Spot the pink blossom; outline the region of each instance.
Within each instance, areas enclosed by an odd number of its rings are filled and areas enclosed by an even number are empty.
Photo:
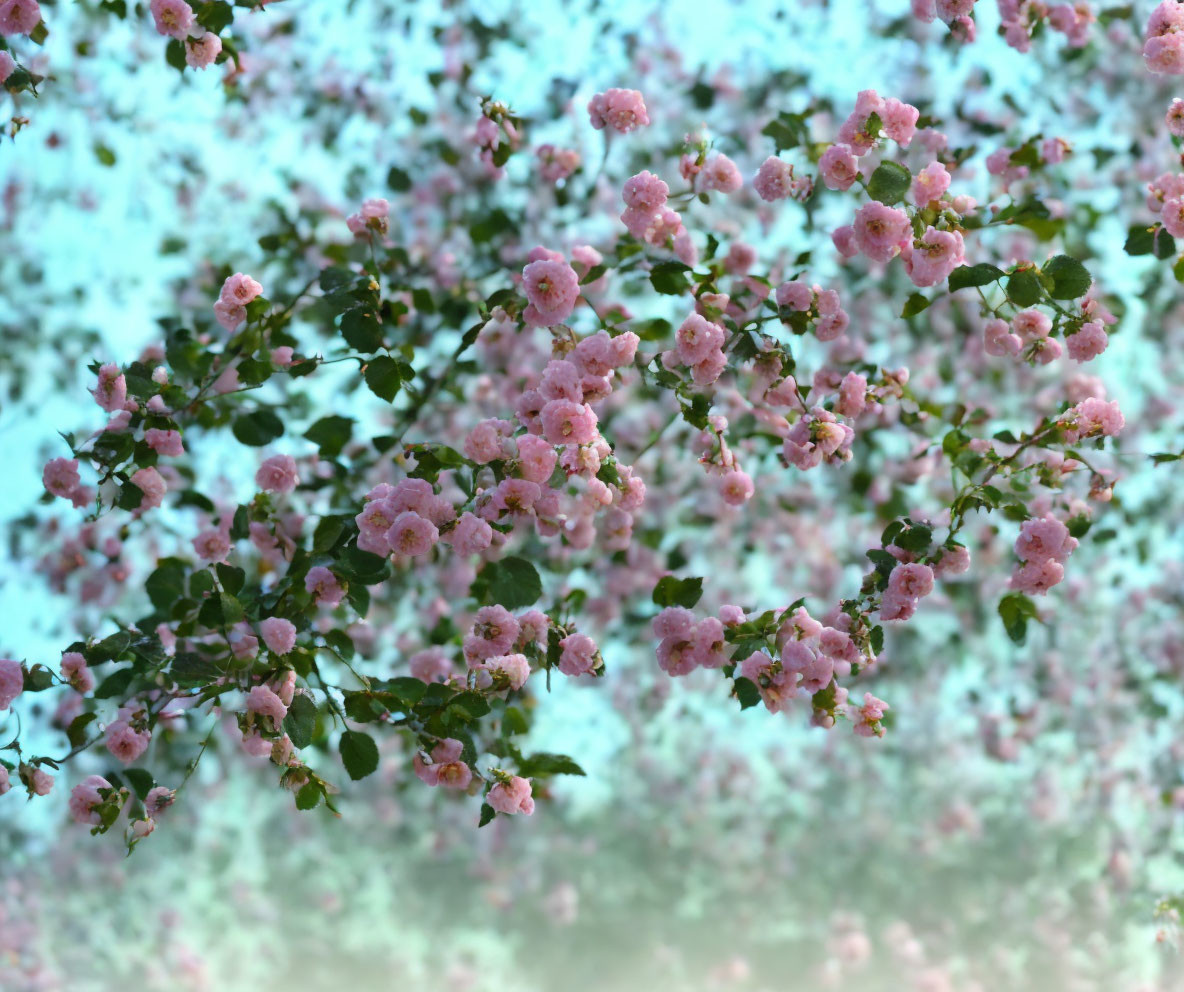
[[[41,13],[37,0],[4,0],[0,5],[0,35],[14,35],[19,34],[30,35],[41,21]]]
[[[1065,439],[1070,443],[1075,443],[1082,438],[1094,436],[1115,436],[1124,428],[1125,421],[1116,401],[1107,402],[1095,397],[1088,397],[1065,413],[1058,422],[1062,429]]]
[[[276,693],[269,687],[262,685],[258,685],[251,688],[246,703],[247,711],[271,720],[273,729],[278,730],[287,714],[287,707]]]
[[[680,361],[687,365],[694,365],[705,360],[711,353],[720,349],[726,339],[723,328],[694,312],[685,319],[676,332],[677,349]]]
[[[458,520],[454,528],[447,536],[455,552],[461,555],[472,555],[486,550],[491,545],[493,532],[489,523],[470,512],[465,512]]]
[[[1010,326],[1006,321],[999,318],[993,318],[984,325],[984,349],[988,354],[1000,357],[1017,357],[1023,346],[1023,342],[1018,335],[1010,333]]]
[[[911,194],[915,204],[923,207],[936,200],[940,200],[949,188],[951,180],[950,174],[941,163],[936,161],[931,163],[914,176],[911,187]]]
[[[566,400],[553,400],[546,403],[540,412],[544,436],[551,444],[584,444],[592,442],[597,436],[597,418],[590,406]]]
[[[206,32],[199,37],[195,38],[191,36],[185,40],[185,62],[192,68],[202,69],[207,67],[215,61],[222,50],[222,42],[220,37],[210,32]]]
[[[932,286],[943,281],[964,262],[964,247],[962,235],[956,231],[941,231],[929,226],[923,235],[913,243],[904,245],[903,254],[906,271],[913,283],[922,288]]]
[[[643,171],[628,179],[624,186],[622,196],[627,207],[651,214],[666,204],[669,191],[668,185],[657,176],[647,171]]]
[[[528,264],[523,271],[523,288],[530,304],[524,316],[528,323],[537,326],[552,326],[564,322],[572,312],[580,293],[578,276],[567,262],[542,259]]]
[[[144,799],[145,812],[150,818],[157,819],[172,806],[175,800],[176,792],[162,786],[154,786],[147,794]]]
[[[0,85],[6,82],[15,70],[16,64],[9,52],[5,51],[0,51]],[[5,768],[5,776],[8,772]]]
[[[911,240],[912,234],[911,224],[905,212],[874,201],[861,207],[856,214],[853,227],[855,244],[862,253],[874,261],[887,262],[900,253],[902,247]]]
[[[65,652],[62,657],[60,669],[61,678],[82,695],[94,690],[95,685],[95,677],[89,669],[85,658],[80,652]]]
[[[108,750],[125,765],[129,765],[138,759],[147,748],[151,740],[151,734],[146,730],[137,730],[125,720],[118,720],[108,726],[105,744]]]
[[[194,22],[193,12],[186,0],[151,0],[149,8],[155,22],[156,29],[160,34],[184,41],[187,37]]]
[[[159,507],[167,490],[167,485],[155,467],[146,467],[138,470],[130,476],[130,482],[137,486],[143,494],[140,506],[141,510]]]
[[[197,535],[192,541],[195,552],[202,559],[215,562],[224,562],[230,552],[231,546],[228,532],[220,528],[208,528]]]
[[[769,202],[787,198],[793,194],[793,171],[791,166],[776,156],[770,156],[762,164],[753,180],[753,187],[762,200]]]
[[[1015,546],[1016,555],[1023,561],[1031,561],[1051,558],[1063,563],[1077,546],[1079,542],[1070,535],[1067,526],[1061,521],[1050,514],[1043,517],[1029,519],[1023,522]]]
[[[596,666],[597,645],[593,639],[584,634],[576,633],[563,638],[559,643],[561,651],[559,668],[562,673],[569,676],[592,675]]]
[[[511,612],[498,604],[480,608],[475,615],[471,632],[465,639],[465,656],[484,658],[507,653],[517,640],[520,629],[518,621]]]
[[[618,132],[623,134],[650,123],[643,97],[639,91],[613,88],[601,93],[596,94],[589,102],[587,107],[592,127],[598,131],[607,126]]]
[[[517,776],[512,776],[505,782],[499,781],[491,788],[486,797],[486,801],[495,811],[507,814],[532,814],[535,808],[530,780]]]
[[[296,641],[297,631],[295,625],[287,619],[272,617],[263,620],[259,625],[260,633],[268,649],[277,655],[287,655],[293,648]]]
[[[396,517],[386,535],[386,539],[393,553],[406,556],[420,556],[429,553],[439,539],[439,533],[432,521],[411,510],[401,513]]]
[[[500,655],[487,658],[479,667],[487,672],[492,676],[504,676],[511,690],[520,690],[530,675],[529,662],[523,654],[517,653]]]
[[[109,781],[97,775],[91,775],[81,781],[72,789],[68,804],[69,812],[76,823],[90,825],[98,825],[102,822],[100,814],[93,810],[104,802],[99,790],[109,790],[113,788]]]
[[[110,363],[99,368],[97,384],[92,394],[100,407],[107,412],[115,412],[124,410],[127,402],[127,393],[126,380],[118,365]]]
[[[463,748],[462,742],[456,739],[444,738],[434,745],[430,753],[431,763],[425,763],[418,751],[413,758],[413,765],[415,773],[425,784],[461,790],[467,788],[472,779],[472,771],[461,759]]]
[[[1103,324],[1098,321],[1091,321],[1086,323],[1076,332],[1066,337],[1065,344],[1070,358],[1080,363],[1086,362],[1100,355],[1106,348],[1108,344],[1108,338]]]
[[[908,146],[916,132],[916,124],[920,116],[917,108],[893,98],[886,98],[882,108],[879,112],[885,134],[903,148]]]
[[[703,166],[700,173],[700,186],[706,190],[713,190],[726,194],[732,193],[740,189],[743,184],[743,180],[740,171],[733,161],[722,153],[716,153]]]
[[[336,607],[340,603],[344,595],[344,590],[335,574],[327,566],[315,566],[310,568],[305,577],[305,590],[313,595],[315,601],[323,606]]]
[[[0,659],[0,710],[8,709],[11,704],[23,691],[24,677],[22,666],[19,661],[8,659]]]
[[[725,502],[733,506],[740,506],[752,497],[754,490],[753,482],[749,475],[741,470],[736,469],[725,474],[720,483],[720,493]]]
[[[167,430],[156,428],[145,429],[144,437],[145,443],[160,455],[164,457],[178,457],[184,453],[184,446],[180,432],[175,430]]]
[[[246,311],[244,306],[218,299],[213,306],[217,322],[226,330],[231,332],[246,319]]]
[[[44,488],[54,496],[70,499],[81,486],[81,480],[78,470],[79,464],[77,460],[62,458],[55,458],[46,463],[42,477]]]
[[[263,461],[255,475],[255,484],[261,490],[282,493],[291,492],[299,482],[299,476],[295,459],[288,455],[273,455]]]
[[[827,148],[819,161],[819,170],[825,184],[829,189],[845,191],[850,188],[859,172],[859,163],[851,147],[846,144],[834,144]]]

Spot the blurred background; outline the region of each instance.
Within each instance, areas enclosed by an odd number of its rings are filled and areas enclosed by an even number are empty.
[[[1180,298],[1169,266],[1123,251],[1128,226],[1146,220],[1145,183],[1180,163],[1161,122],[1173,91],[1143,71],[1139,52],[1144,6],[1104,19],[1081,50],[1046,32],[1022,55],[998,38],[996,4],[977,4],[978,40],[964,45],[894,2],[456,3],[283,0],[235,21],[243,67],[177,75],[140,4],[121,20],[92,3],[42,3],[51,31],[35,62],[50,79],[12,105],[30,124],[0,147],[0,440],[6,478],[0,490],[0,656],[55,662],[70,639],[111,629],[117,601],[54,564],[68,536],[65,511],[41,499],[41,465],[63,451],[56,432],[99,427],[87,389],[89,361],[128,361],[160,338],[159,317],[209,307],[216,267],[267,272],[260,236],[341,223],[365,196],[390,196],[394,229],[427,200],[429,131],[462,143],[488,93],[540,124],[528,137],[579,149],[590,182],[603,155],[607,202],[641,165],[587,126],[586,100],[610,85],[641,88],[664,138],[706,128],[750,176],[769,151],[758,133],[774,114],[821,101],[816,140],[829,140],[862,88],[903,98],[974,142],[977,157],[1037,135],[1066,137],[1075,153],[1049,183],[1070,244],[1104,285],[1122,322],[1095,374],[1127,415],[1115,502],[1105,508],[1024,643],[1012,643],[996,614],[1015,526],[982,527],[971,576],[926,600],[924,621],[892,635],[873,692],[893,703],[888,737],[869,742],[756,709],[740,713],[715,680],[668,680],[641,625],[599,632],[610,670],[605,685],[558,684],[536,713],[532,743],[577,756],[588,777],[563,779],[537,813],[476,830],[472,805],[420,790],[397,762],[341,797],[342,818],[302,815],[226,734],[164,826],[134,852],[67,822],[64,790],[37,804],[10,793],[0,806],[0,990],[214,989],[619,990],[1174,990],[1184,989],[1176,916],[1184,906],[1182,537],[1179,471],[1145,456],[1181,448]],[[697,557],[733,582],[708,598],[769,606],[857,587],[872,525],[852,520],[872,481],[824,476],[798,486],[763,524],[723,518],[702,542],[743,548],[739,558]],[[743,237],[764,254],[814,251],[810,279],[847,281],[855,321],[886,359],[914,356],[934,391],[981,390],[1006,418],[1008,397],[1036,401],[1067,371],[1028,370],[968,386],[941,366],[975,314],[937,305],[923,326],[905,328],[883,278],[842,276],[827,233],[849,207],[831,198],[812,212],[710,217],[721,239]],[[612,211],[588,208],[577,237],[532,219],[536,240],[603,242],[614,230]],[[195,455],[241,493],[256,466],[222,464],[216,445]],[[930,499],[906,477],[883,476],[887,500],[908,509]],[[49,748],[65,750],[48,701],[30,714]],[[390,625],[370,632],[374,657],[411,648]],[[984,202],[998,193],[982,166],[968,169],[969,192]],[[444,230],[437,243],[464,270],[467,244]],[[507,166],[519,194],[535,163],[522,155]],[[654,527],[687,527],[650,506]],[[999,239],[1000,260],[1032,247]]]

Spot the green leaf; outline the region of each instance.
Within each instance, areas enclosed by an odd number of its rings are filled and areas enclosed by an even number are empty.
[[[908,318],[916,315],[924,311],[931,305],[932,301],[921,294],[914,292],[907,299],[901,314],[901,318]]]
[[[225,563],[217,563],[216,569],[219,580],[224,590],[232,596],[237,596],[245,584],[245,570]]]
[[[1092,283],[1092,279],[1087,269],[1081,262],[1067,255],[1057,255],[1047,261],[1042,268],[1043,275],[1052,281],[1052,286],[1049,290],[1049,294],[1054,300],[1074,300],[1083,297],[1088,291]]]
[[[198,622],[210,629],[225,629],[241,621],[245,615],[242,606],[235,597],[224,592],[220,592],[209,596],[203,601],[198,614]]]
[[[302,436],[318,445],[321,456],[332,459],[339,455],[350,439],[354,420],[345,416],[333,415],[318,419]]]
[[[306,811],[314,809],[320,803],[322,796],[322,791],[319,785],[313,782],[308,782],[300,788],[296,795],[296,808],[301,811]]]
[[[181,652],[174,658],[169,670],[171,676],[178,686],[185,688],[192,688],[206,686],[223,676],[224,672],[211,660],[201,655],[190,652]]]
[[[483,803],[481,807],[478,828],[483,827],[494,820],[496,816],[496,811],[487,803]]]
[[[1029,307],[1034,305],[1042,299],[1044,294],[1044,286],[1036,272],[1030,269],[1022,269],[1011,274],[1006,283],[1006,292],[1011,301],[1021,307]]]
[[[1128,255],[1134,256],[1153,255],[1163,261],[1176,253],[1175,239],[1159,223],[1151,227],[1143,225],[1135,225],[1129,228],[1124,250]]]
[[[134,677],[134,673],[131,667],[127,667],[116,670],[98,686],[94,693],[94,698],[99,699],[115,698],[124,695],[127,691]]]
[[[115,152],[105,145],[99,144],[94,145],[94,152],[97,159],[101,165],[108,167],[114,166],[116,162],[116,156]]]
[[[998,611],[1009,638],[1016,643],[1021,643],[1025,640],[1027,628],[1027,621],[1037,616],[1035,605],[1026,595],[1015,592],[1004,595],[999,604]]]
[[[187,69],[185,45],[177,39],[170,39],[167,44],[165,52],[167,64],[183,73]]]
[[[782,112],[772,121],[762,129],[761,133],[773,139],[777,152],[795,148],[809,143],[808,114],[795,114],[787,112]]]
[[[578,776],[586,776],[584,770],[572,759],[565,755],[546,752],[539,752],[519,761],[519,774],[523,777],[532,777],[538,775],[549,775],[564,774]]]
[[[288,735],[293,745],[298,749],[306,747],[312,742],[317,716],[317,707],[311,698],[305,693],[299,693],[294,696],[283,724],[284,730]]]
[[[232,434],[242,444],[254,447],[263,447],[283,435],[285,430],[283,422],[274,412],[268,409],[260,409],[237,417],[232,425]]]
[[[126,779],[139,799],[143,801],[155,784],[152,774],[146,770],[137,768],[129,768],[121,772],[122,777]]]
[[[673,576],[664,576],[655,586],[652,593],[652,602],[659,607],[681,606],[689,609],[695,607],[702,595],[703,577],[694,577],[683,579],[679,579]]]
[[[501,605],[511,610],[532,606],[542,596],[542,585],[540,577],[533,563],[518,557],[509,557],[499,561],[487,563],[479,577],[485,590],[485,597],[489,603]]]
[[[345,312],[341,318],[341,333],[346,342],[357,351],[368,354],[379,350],[383,343],[383,327],[374,313],[362,307],[357,307]]]
[[[402,378],[399,363],[387,356],[379,356],[368,363],[365,370],[364,377],[367,384],[371,391],[380,398],[388,402],[393,401],[400,389]]]
[[[733,691],[740,703],[742,710],[758,705],[762,701],[758,686],[748,678],[740,676],[734,679],[733,686]]]
[[[867,186],[869,195],[874,199],[887,205],[893,205],[903,200],[909,189],[913,177],[908,169],[894,162],[882,162],[873,172]]]
[[[411,189],[412,185],[412,181],[409,173],[403,169],[393,166],[389,170],[387,176],[387,183],[390,188],[396,192],[405,192]]]
[[[986,286],[1002,278],[1005,274],[1002,270],[993,265],[982,263],[974,266],[961,266],[953,271],[948,278],[949,291],[952,293],[964,288],[972,288]]]
[[[650,273],[650,281],[653,287],[658,293],[666,295],[682,295],[691,288],[686,273],[690,271],[690,267],[678,261],[671,260],[655,264]]]
[[[208,0],[195,9],[195,15],[198,23],[214,34],[219,34],[233,22],[234,16],[231,6],[226,0]]]
[[[68,740],[72,747],[80,747],[86,740],[86,727],[97,718],[98,714],[93,712],[87,712],[81,714],[73,719],[66,731]]]
[[[377,746],[369,735],[359,731],[347,730],[343,732],[340,744],[340,751],[343,763],[350,777],[355,781],[367,777],[377,769],[379,757]]]

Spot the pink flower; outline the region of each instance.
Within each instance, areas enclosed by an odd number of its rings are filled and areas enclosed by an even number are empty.
[[[199,38],[190,37],[185,40],[185,61],[191,68],[202,69],[207,67],[215,61],[222,50],[222,42],[219,36],[207,31]]]
[[[752,497],[754,490],[752,479],[743,471],[736,469],[725,474],[720,484],[720,493],[725,502],[732,506],[740,506]]]
[[[739,169],[731,159],[721,153],[716,153],[704,165],[700,173],[700,186],[706,190],[714,190],[726,194],[732,193],[740,189],[743,184],[743,180]]]
[[[11,784],[8,770],[6,766],[0,764],[0,797],[11,790]]]
[[[866,377],[854,372],[849,372],[844,378],[840,386],[839,400],[835,408],[840,415],[851,418],[857,417],[865,410],[866,402],[867,382]]]
[[[409,658],[409,668],[412,676],[426,683],[430,683],[438,681],[446,681],[452,672],[452,664],[442,648],[435,646],[415,653]]]
[[[278,730],[287,714],[287,707],[276,693],[269,687],[262,685],[258,685],[251,688],[246,703],[246,708],[249,713],[255,713],[272,721],[272,729]]]
[[[1184,138],[1184,100],[1177,98],[1172,101],[1165,116],[1165,122],[1169,132],[1174,136]]]
[[[488,419],[480,422],[470,431],[464,442],[463,451],[466,457],[475,462],[482,465],[505,458],[504,442],[511,432],[512,426],[509,422],[497,419]]]
[[[1106,436],[1115,436],[1124,428],[1125,421],[1116,401],[1107,402],[1095,397],[1088,397],[1065,413],[1058,422],[1062,429],[1066,442],[1075,443],[1082,438],[1101,435]]]
[[[549,480],[556,466],[557,455],[553,445],[536,435],[527,434],[517,439],[519,471],[523,478],[541,485]]]
[[[916,563],[901,564],[893,569],[889,579],[888,593],[895,596],[919,599],[929,594],[934,588],[934,576],[931,568],[927,565]]]
[[[587,107],[592,127],[598,131],[607,126],[623,134],[650,123],[643,97],[639,91],[613,88],[601,93],[596,94],[589,102]]]
[[[1010,333],[1010,326],[1006,321],[999,318],[993,318],[984,325],[984,347],[987,354],[1002,357],[1016,357],[1020,352],[1024,343],[1018,335]]]
[[[82,484],[78,470],[79,461],[65,458],[56,458],[47,462],[43,470],[43,484],[46,490],[55,496],[70,499]]]
[[[903,250],[906,272],[914,284],[922,288],[932,286],[943,281],[964,262],[964,248],[962,236],[958,231],[939,231],[930,226],[921,237],[912,243],[906,243]]]
[[[779,286],[776,292],[775,297],[779,306],[789,308],[795,311],[808,311],[813,304],[814,294],[810,286],[800,280],[783,283]]]
[[[431,764],[425,763],[418,752],[413,758],[414,773],[426,784],[460,790],[467,789],[472,779],[472,771],[461,759],[463,744],[458,739],[446,738],[439,741],[430,752]]]
[[[549,144],[544,144],[535,151],[540,163],[540,174],[545,181],[554,183],[566,178],[576,171],[580,165],[580,155],[576,150],[559,148]]]
[[[860,251],[874,261],[887,262],[897,255],[912,238],[912,229],[908,216],[902,211],[874,201],[863,206],[857,211],[854,222],[854,241]]]
[[[789,164],[775,156],[770,156],[762,164],[753,180],[753,187],[762,200],[770,202],[790,197],[793,192],[793,170]]]
[[[91,775],[81,781],[72,789],[68,805],[71,816],[76,823],[90,825],[99,825],[102,817],[93,810],[104,802],[99,790],[109,790],[113,788],[110,782],[101,776]]]
[[[335,574],[327,566],[315,566],[310,568],[305,578],[305,590],[313,595],[315,601],[323,606],[336,607],[344,596],[344,590]]]
[[[496,655],[504,655],[514,644],[518,637],[520,629],[518,621],[511,612],[499,605],[481,607],[475,614],[471,633],[465,638],[465,652],[467,657],[486,658]]]
[[[1078,545],[1078,541],[1070,535],[1067,526],[1061,521],[1050,515],[1039,518],[1032,518],[1023,522],[1015,546],[1016,555],[1023,561],[1054,559],[1063,563]]]
[[[0,35],[12,35],[19,34],[30,35],[41,21],[41,13],[37,0],[6,0],[0,4]]]
[[[432,521],[411,510],[398,514],[387,533],[386,539],[393,553],[406,556],[420,556],[429,553],[439,539],[439,532]]]
[[[826,149],[819,162],[820,173],[826,186],[833,190],[847,190],[854,182],[859,172],[858,160],[848,144],[834,144]]]
[[[81,694],[86,694],[95,688],[95,677],[88,667],[84,656],[77,652],[65,652],[62,657],[60,670],[62,679]]]
[[[880,721],[884,714],[889,708],[888,704],[869,693],[865,693],[863,705],[852,715],[855,722],[854,730],[857,735],[867,737],[875,736],[882,737],[885,731]]]
[[[130,477],[130,481],[142,491],[143,495],[139,509],[143,510],[152,508],[159,507],[167,490],[167,485],[155,467],[146,467],[138,470]]]
[[[175,430],[167,430],[156,428],[145,429],[144,437],[145,443],[160,455],[166,457],[178,457],[184,453],[184,447],[180,432]]]
[[[529,662],[523,654],[517,653],[494,656],[487,659],[478,667],[486,671],[492,676],[502,675],[511,690],[520,690],[529,677],[530,671]]]
[[[566,262],[544,259],[529,263],[523,270],[523,288],[530,305],[524,315],[527,323],[536,326],[552,326],[564,322],[572,313],[580,292],[578,275]]]
[[[1175,0],[1164,0],[1155,9],[1148,20],[1143,54],[1148,70],[1157,74],[1184,74],[1184,11]]]
[[[299,482],[296,460],[288,455],[274,455],[264,460],[257,471],[255,477],[255,483],[261,490],[282,493],[291,492]]]
[[[576,633],[563,638],[559,643],[561,651],[558,669],[567,676],[595,675],[597,646],[593,639],[584,634]]]
[[[511,776],[507,782],[499,782],[492,787],[486,797],[486,801],[495,811],[507,814],[532,814],[535,808],[530,781],[518,776]]]
[[[885,134],[903,148],[908,146],[916,132],[916,124],[920,116],[917,108],[893,98],[885,98],[883,108],[879,111]]]
[[[277,655],[287,655],[295,645],[297,630],[293,623],[287,619],[272,617],[263,620],[259,626],[260,633],[268,649]]]
[[[151,0],[149,8],[155,22],[156,30],[161,34],[184,42],[194,22],[193,12],[186,0]]]
[[[1051,319],[1044,313],[1034,308],[1016,313],[1012,321],[1013,331],[1026,343],[1032,343],[1039,339],[1047,338],[1051,328]]]
[[[221,290],[219,299],[227,303],[245,306],[254,300],[262,294],[262,285],[246,274],[236,273],[225,280]]]
[[[145,811],[150,818],[158,818],[173,805],[176,795],[175,791],[162,786],[154,786],[147,794],[144,799]]]
[[[217,322],[225,329],[231,332],[246,319],[246,311],[244,306],[219,300],[213,306]]]
[[[200,533],[191,541],[196,554],[201,558],[208,561],[221,562],[225,561],[230,552],[231,548],[228,532],[220,528],[208,528]]]
[[[127,394],[126,381],[118,365],[110,363],[99,368],[97,384],[92,394],[100,407],[107,412],[115,412],[124,410],[127,402]]]
[[[714,352],[720,349],[725,340],[725,333],[722,327],[696,313],[693,313],[685,319],[676,332],[676,339],[678,355],[681,362],[687,365],[695,365],[705,360]]]
[[[1042,595],[1064,579],[1064,566],[1054,559],[1042,559],[1026,563],[1014,572],[1010,581],[1011,587],[1025,593]]]
[[[1076,332],[1066,337],[1065,344],[1070,358],[1080,363],[1086,362],[1100,355],[1106,348],[1108,344],[1108,338],[1103,324],[1098,321],[1091,321],[1086,323]]]
[[[644,171],[628,179],[624,186],[622,196],[627,207],[652,214],[667,203],[669,188],[665,182],[650,172]]]
[[[0,659],[0,710],[8,709],[11,704],[23,691],[24,677],[22,666],[19,661],[8,659]]]
[[[567,400],[551,400],[544,405],[540,413],[544,436],[551,444],[584,444],[592,442],[597,436],[597,418],[590,406]]]
[[[949,188],[951,180],[950,174],[941,163],[936,161],[931,163],[914,176],[911,187],[911,194],[915,204],[923,207],[936,200],[940,200]]]
[[[108,726],[105,744],[108,750],[125,765],[129,765],[138,759],[148,747],[152,735],[146,730],[136,730],[125,720],[120,720]]]
[[[6,82],[15,70],[16,64],[11,55],[6,51],[0,51],[0,85]],[[8,772],[5,768],[5,776]]]
[[[458,520],[454,528],[447,536],[455,552],[460,555],[472,555],[486,550],[492,542],[493,531],[489,523],[470,512],[465,512]]]

